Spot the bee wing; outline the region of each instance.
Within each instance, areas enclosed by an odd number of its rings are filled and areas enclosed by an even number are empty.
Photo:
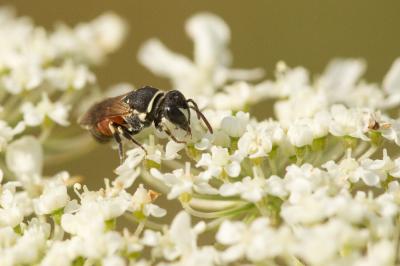
[[[79,119],[79,123],[83,128],[89,129],[106,118],[111,118],[113,117],[126,115],[131,111],[128,105],[121,100],[125,95],[120,96],[109,98],[95,104]]]

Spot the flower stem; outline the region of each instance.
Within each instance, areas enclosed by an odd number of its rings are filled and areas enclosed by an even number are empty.
[[[148,220],[142,220],[138,219],[129,213],[125,213],[123,216],[130,221],[138,224],[143,223],[144,227],[149,228],[153,230],[162,231],[165,226],[166,225],[156,223]],[[138,229],[137,227],[136,231]]]
[[[374,145],[371,145],[369,149],[358,157],[358,160],[362,160],[366,158],[368,158],[374,154],[378,149],[378,146]]]
[[[183,208],[190,214],[197,217],[207,219],[212,219],[221,217],[234,215],[239,214],[242,210],[247,210],[253,207],[255,205],[247,203],[237,208],[228,209],[223,211],[211,212],[203,212],[195,210],[188,204],[182,204]]]

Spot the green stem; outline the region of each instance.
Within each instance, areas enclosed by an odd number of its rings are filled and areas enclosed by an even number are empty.
[[[160,192],[163,194],[167,194],[169,192],[169,188],[160,181],[156,179],[146,170],[145,171],[142,167],[141,176],[141,177],[145,182],[154,187]]]
[[[378,146],[374,145],[371,145],[369,149],[358,157],[358,160],[362,160],[370,157],[378,150]]]
[[[158,231],[162,231],[163,229],[166,225],[162,224],[160,224],[150,221],[146,219],[146,220],[139,219],[134,216],[133,215],[129,213],[125,213],[123,216],[130,221],[138,224],[143,223],[144,227],[154,230]]]
[[[182,204],[183,208],[190,214],[197,217],[207,219],[211,219],[218,218],[226,216],[230,216],[238,214],[245,210],[251,209],[254,205],[252,204],[247,203],[237,208],[228,209],[223,211],[211,212],[203,212],[195,210],[188,204]]]
[[[135,237],[139,238],[139,237],[143,230],[144,229],[146,220],[142,220],[144,221],[139,222],[135,231],[134,234]]]

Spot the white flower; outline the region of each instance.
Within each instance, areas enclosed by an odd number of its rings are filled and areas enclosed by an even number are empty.
[[[166,144],[165,151],[165,160],[167,160],[180,159],[181,157],[178,153],[178,152],[186,147],[187,146],[183,143],[178,143],[172,140],[171,140]]]
[[[289,191],[290,195],[288,201],[291,203],[295,203],[301,201],[303,197],[305,197],[309,195],[323,183],[324,179],[323,172],[317,168],[313,168],[311,164],[304,164],[300,167],[295,165],[288,166],[286,169],[286,174],[284,178],[285,190]]]
[[[331,121],[331,117],[328,111],[322,111],[317,113],[312,117],[312,118],[310,122],[313,135],[314,138],[318,138],[325,137],[329,132],[329,128]]]
[[[198,95],[207,96],[212,95],[216,87],[223,85],[228,80],[240,79],[242,80],[258,78],[262,75],[262,71],[258,70],[250,71],[243,70],[239,71],[229,69],[230,59],[230,55],[227,47],[230,37],[230,32],[228,27],[223,20],[216,16],[208,13],[202,13],[196,15],[189,19],[186,25],[186,30],[189,36],[194,42],[195,47],[194,56],[194,62],[183,56],[172,52],[166,48],[158,39],[152,39],[146,42],[139,51],[138,57],[140,62],[150,69],[154,73],[171,79],[174,88],[180,89],[188,97],[193,97]]]
[[[230,55],[226,48],[230,38],[230,31],[228,26],[221,18],[209,13],[200,13],[190,18],[187,22],[185,26],[186,31],[189,36],[194,42],[195,46],[194,57],[194,61],[200,66],[207,68],[216,66],[221,63],[225,63],[230,60]]]
[[[144,44],[140,50],[138,56],[139,61],[148,68],[154,73],[161,76],[165,76],[171,78],[175,88],[179,87],[183,88],[187,87],[189,83],[194,82],[195,77],[193,77],[196,70],[194,66],[190,61],[190,60],[183,56],[172,52],[167,48],[157,39],[151,39],[144,43]],[[188,80],[182,81],[186,76]],[[192,86],[195,84],[191,84]]]
[[[279,144],[285,139],[285,134],[283,130],[278,123],[271,121],[264,121],[264,122],[252,124],[248,125],[246,131],[240,138],[238,142],[238,149],[240,154],[244,156],[248,156],[250,158],[267,157],[268,153],[272,151],[273,145]]]
[[[342,181],[348,180],[354,183],[358,182],[361,178],[366,185],[371,186],[380,186],[381,182],[386,180],[388,175],[395,177],[400,177],[399,159],[392,161],[388,155],[386,149],[384,149],[383,154],[383,158],[381,159],[374,160],[367,158],[364,159],[359,162],[357,161],[348,154],[346,158],[342,160],[338,165],[331,160],[322,166],[327,169],[330,174],[336,178],[339,183]]]
[[[144,188],[142,184],[140,184],[133,196],[131,200],[130,205],[128,210],[133,212],[136,211],[140,211],[146,216],[162,217],[166,215],[166,210],[161,208],[158,206],[152,203],[158,195],[158,194],[153,191],[149,190],[149,191]]]
[[[383,83],[382,85],[384,90],[389,96],[388,103],[389,107],[391,107],[397,105],[400,101],[400,58],[397,58],[393,63],[390,69],[384,78]]]
[[[43,75],[42,71],[38,65],[31,64],[28,62],[21,62],[21,65],[17,66],[13,68],[10,74],[2,77],[1,81],[4,87],[9,93],[14,94],[18,94],[25,90],[32,90],[38,87],[42,83],[43,79]]]
[[[248,113],[245,113],[241,111],[240,111],[234,116],[228,116],[223,119],[221,123],[221,129],[231,137],[237,138],[241,137],[246,130],[246,128],[249,122],[250,117]]]
[[[4,249],[5,248],[7,248],[15,244],[16,241],[18,237],[16,233],[14,231],[12,227],[2,227],[4,228],[0,228],[0,247]]]
[[[356,264],[353,265],[360,266],[364,266],[387,265],[392,265],[394,260],[395,260],[396,254],[395,245],[394,243],[389,241],[390,240],[381,240],[376,243],[373,244],[368,247],[367,256],[364,257],[358,260]]]
[[[299,90],[294,91],[287,100],[282,100],[277,102],[274,106],[274,111],[277,117],[279,122],[281,122],[284,127],[288,127],[291,123],[297,119],[302,118],[308,118],[312,117],[317,113],[326,109],[328,105],[328,101],[323,93],[307,88],[305,89]]]
[[[391,104],[389,99],[385,98],[384,92],[382,90],[377,84],[370,84],[363,82],[358,83],[347,95],[341,102],[345,102],[347,106],[352,107],[366,107],[374,109],[380,108],[384,109],[389,108],[390,103]]]
[[[80,206],[76,200],[68,202],[64,209],[64,213],[61,219],[61,225],[65,231],[75,235],[84,236],[93,233],[103,232],[105,227],[105,222],[111,220],[124,214],[128,209],[131,202],[131,195],[119,188],[115,190],[108,185],[106,181],[106,188],[98,191],[89,191],[85,185],[83,188],[83,192],[79,193],[78,189],[81,187],[78,183],[74,185],[75,192],[80,199]]]
[[[18,225],[23,221],[24,217],[24,210],[20,205],[18,201],[17,195],[15,191],[15,185],[7,187],[5,184],[4,186],[0,191],[0,227],[5,227],[9,226],[14,227]]]
[[[191,224],[191,219],[189,215],[185,212],[181,211],[181,212],[177,214],[171,224],[170,229],[163,234],[165,235],[148,230],[145,231],[144,236],[142,240],[143,244],[154,247],[153,252],[159,256],[161,256],[170,261],[174,260],[180,257],[186,256],[190,256],[194,252],[196,252],[197,246],[197,237],[204,229],[204,222],[201,222],[193,227],[192,229]]]
[[[240,260],[244,256],[251,261],[262,261],[268,257],[272,258],[285,252],[288,248],[292,240],[290,238],[288,230],[285,227],[275,231],[269,225],[269,220],[266,218],[258,218],[251,223],[251,225],[247,226],[243,222],[237,221],[234,222],[229,220],[224,221],[217,232],[216,238],[218,242],[229,247],[221,253],[221,257],[224,262],[228,263]]]
[[[266,180],[266,191],[267,193],[277,197],[282,198],[286,197],[288,193],[285,188],[283,179],[275,175],[271,176]]]
[[[384,217],[388,217],[389,219],[394,217],[398,214],[399,210],[399,207],[396,201],[396,199],[392,194],[388,193],[384,193],[376,198],[377,203],[380,207],[379,213]]]
[[[49,214],[61,208],[65,207],[69,200],[70,199],[67,193],[67,188],[65,184],[64,185],[64,180],[55,180],[57,181],[49,182],[44,188],[44,190],[41,196],[33,201],[34,205],[35,211],[38,215]]]
[[[357,169],[359,168],[359,164],[356,159],[355,159],[348,155],[347,157],[342,160],[338,163],[336,163],[333,161],[329,161],[325,163],[322,167],[325,168],[330,175],[335,178],[337,183],[343,185],[348,181],[353,182],[357,182],[357,180],[354,174]]]
[[[241,110],[245,109],[247,105],[257,102],[263,99],[254,93],[256,93],[251,85],[245,82],[235,82],[234,84],[230,85],[224,87],[223,91],[215,94],[212,99],[213,100],[212,105],[215,109],[232,110]]]
[[[285,98],[292,95],[304,90],[309,87],[309,73],[305,68],[301,67],[289,68],[284,61],[279,61],[276,66],[275,77],[276,75],[276,82],[266,81],[258,85],[265,90],[265,94],[273,98]]]
[[[0,120],[0,151],[4,151],[3,150],[6,146],[8,142],[12,140],[14,136],[24,131],[25,129],[25,124],[24,122],[20,122],[13,128],[8,125],[6,121]]]
[[[42,147],[40,143],[35,137],[31,136],[25,136],[14,141],[8,145],[6,152],[6,158],[7,166],[19,179],[24,179],[38,175],[40,176],[42,171],[43,161],[43,154]]]
[[[195,248],[192,252],[181,257],[177,265],[186,266],[212,266],[220,264],[219,254],[218,252],[214,247],[210,246],[203,246],[196,249]]]
[[[360,167],[356,169],[354,173],[354,177],[353,181],[357,182],[360,178],[364,183],[369,186],[375,186],[379,187],[380,186],[380,182],[385,180],[386,178],[386,173],[377,171],[375,171],[374,166],[375,162],[374,164],[373,160],[367,159],[362,161]]]
[[[78,257],[81,252],[81,244],[79,238],[72,238],[67,240],[61,241],[54,241],[47,251],[40,265],[43,266],[51,266],[56,264],[62,266],[67,266],[71,265],[72,261]]]
[[[52,67],[46,70],[45,74],[48,81],[56,88],[61,90],[74,89],[79,90],[85,88],[88,84],[92,84],[95,82],[95,78],[94,74],[89,71],[86,65],[76,65],[70,60],[64,62],[64,64],[60,67]]]
[[[224,183],[219,189],[220,194],[223,196],[229,196],[240,195],[244,199],[251,202],[257,202],[261,200],[264,195],[266,195],[266,179],[258,177],[252,178],[248,176],[241,181],[236,182],[232,183]]]
[[[203,178],[209,179],[212,177],[218,177],[224,173],[231,177],[235,177],[239,176],[241,168],[240,163],[231,156],[226,148],[222,148],[214,145],[211,149],[211,154],[207,153],[203,153],[201,158],[197,163],[196,167],[203,167],[207,169],[203,174]]]
[[[103,233],[98,232],[94,232],[91,234],[87,234],[79,237],[80,245],[80,252],[83,257],[90,259],[98,260],[110,256],[116,255],[122,251],[124,243],[122,238],[120,234],[114,231],[111,231]]]
[[[181,169],[177,169],[170,173],[162,174],[161,172],[154,168],[151,169],[151,174],[156,178],[165,184],[170,188],[170,192],[168,194],[168,199],[173,199],[178,197],[184,193],[192,194],[194,191],[200,194],[217,194],[218,192],[217,190],[208,184],[208,180],[203,178],[200,176],[195,176],[190,173],[190,163],[187,162],[186,165],[185,170]]]
[[[125,260],[120,256],[116,255],[112,255],[107,257],[102,260],[102,265],[105,266],[124,266],[126,265]]]
[[[330,133],[335,136],[349,136],[361,139],[367,141],[370,139],[366,136],[366,132],[368,128],[367,117],[366,116],[367,114],[358,109],[348,109],[342,105],[334,105],[331,109],[332,120],[329,129]]]
[[[107,54],[116,50],[121,44],[126,35],[127,29],[126,25],[121,18],[110,12],[102,15],[88,23],[80,23],[74,28],[70,28],[63,24],[58,24],[55,31],[49,37],[49,41],[52,47],[56,50],[58,57],[71,57],[78,59],[79,61],[84,60],[97,64],[102,62]]]
[[[299,124],[300,120],[299,122],[291,125],[288,130],[287,134],[291,144],[297,147],[302,147],[307,145],[311,145],[313,141],[313,133],[309,125],[300,123]]]
[[[144,152],[141,148],[136,148],[130,150],[126,153],[127,157],[123,163],[119,166],[116,168],[114,172],[118,175],[117,177],[113,182],[114,185],[118,186],[122,186],[123,188],[127,188],[131,186],[139,175],[140,173],[140,169],[138,166],[142,161],[144,158],[145,153]]]
[[[95,41],[98,46],[106,53],[113,52],[118,49],[124,40],[127,33],[127,26],[125,22],[121,17],[116,14],[112,12],[107,12],[98,17],[90,23],[93,28],[93,31],[95,35]]]
[[[146,143],[143,145],[147,152],[145,157],[146,159],[154,162],[159,165],[161,164],[162,159],[164,159],[165,158],[163,146],[159,144],[155,143],[153,134],[152,136],[151,134],[149,137],[149,143]]]
[[[335,103],[343,101],[348,95],[351,90],[362,75],[365,71],[366,65],[364,61],[359,59],[333,59],[327,66],[323,75],[319,79],[317,83],[322,89],[326,94],[330,102]]]
[[[46,249],[46,241],[50,233],[50,224],[40,222],[37,218],[33,218],[30,222],[27,229],[24,231],[23,236],[19,238],[14,246],[6,251],[6,252],[11,254],[13,258],[14,264],[33,264],[37,263],[41,255]]]
[[[104,217],[94,209],[87,208],[83,209],[73,210],[71,211],[77,211],[76,213],[68,212],[69,205],[66,206],[67,210],[64,213],[61,218],[61,225],[64,231],[72,234],[81,236],[89,234],[96,234],[99,232],[103,232],[104,228],[105,228]],[[70,205],[77,203],[75,202],[71,202]]]
[[[23,114],[25,123],[30,126],[37,126],[43,123],[46,116],[58,124],[64,126],[69,126],[68,118],[68,114],[70,107],[66,105],[61,102],[54,102],[56,103],[51,102],[46,93],[42,93],[42,99],[36,106],[30,102],[27,102],[22,105],[21,110]]]
[[[326,194],[326,188],[316,189],[316,191],[312,194],[306,194],[301,197],[297,202],[286,202],[282,205],[280,214],[287,224],[291,225],[302,224],[311,224],[320,222],[328,216],[329,207],[332,208],[334,207],[329,205],[333,205]],[[306,212],[302,210],[307,210]]]
[[[325,265],[336,258],[338,252],[346,247],[353,248],[362,247],[364,246],[368,236],[368,232],[365,230],[359,230],[348,224],[338,219],[334,219],[327,222],[310,228],[302,227],[297,230],[296,237],[298,240],[294,248],[294,253],[298,255],[299,257],[304,259],[305,263],[312,265]]]
[[[392,120],[388,123],[388,127],[383,127],[385,128],[380,129],[380,133],[381,132],[383,137],[389,140],[394,142],[398,145],[400,146],[400,121],[398,120]]]

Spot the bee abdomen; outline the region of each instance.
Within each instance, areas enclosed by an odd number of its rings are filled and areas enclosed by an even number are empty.
[[[91,134],[95,139],[97,141],[101,143],[105,143],[111,140],[112,137],[110,136],[105,135],[101,133],[98,129],[94,128],[93,128],[89,129],[89,130]]]

